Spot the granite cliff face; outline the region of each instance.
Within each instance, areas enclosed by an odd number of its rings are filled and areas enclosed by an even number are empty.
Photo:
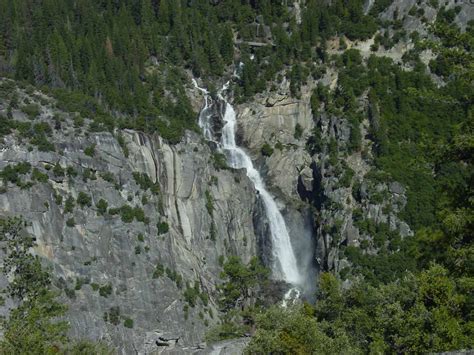
[[[272,248],[263,206],[245,172],[228,168],[212,143],[208,145],[200,134],[188,131],[180,144],[170,145],[160,138],[129,130],[110,132],[94,132],[87,119],[79,119],[76,113],[62,112],[55,107],[54,100],[36,91],[18,87],[12,81],[11,87],[18,97],[18,104],[13,110],[7,101],[1,102],[0,112],[29,127],[30,134],[19,129],[4,137],[0,152],[0,171],[27,162],[30,168],[15,181],[7,181],[0,195],[0,212],[1,216],[20,215],[30,222],[28,230],[37,240],[36,254],[42,257],[51,269],[57,288],[63,290],[63,299],[70,307],[67,315],[73,337],[102,340],[117,347],[120,353],[131,353],[212,351],[202,343],[207,329],[218,321],[217,290],[223,257],[237,254],[245,261],[258,254],[265,263]],[[348,154],[346,149],[352,129],[344,118],[311,112],[310,97],[318,82],[310,81],[302,90],[300,98],[290,98],[288,83],[283,82],[279,91],[262,93],[253,102],[237,106],[238,142],[249,151],[283,213],[299,263],[308,266],[307,283],[316,286],[317,270],[341,271],[351,266],[340,251],[342,245],[357,245],[372,238],[354,224],[361,215],[380,223],[386,223],[406,237],[412,231],[394,215],[405,203],[404,188],[395,182],[389,185],[372,183],[365,177],[370,170],[370,154],[364,157],[359,153]],[[30,138],[37,130],[44,131],[44,139],[53,144],[47,149]],[[319,150],[308,149],[308,143],[316,130],[320,132],[322,144]],[[185,295],[188,289],[199,290],[194,300]],[[27,108],[37,104],[39,110],[33,117]],[[261,154],[264,144],[272,148],[272,154]],[[233,346],[226,343],[213,347],[215,351]],[[368,118],[359,128],[363,134],[369,125]],[[383,201],[373,202],[375,194],[384,194]],[[335,139],[338,144],[335,153],[329,146]],[[7,299],[3,314],[14,304]],[[332,79],[329,74],[320,80],[329,83]],[[349,168],[353,172],[349,180],[344,176]],[[223,124],[216,115],[217,129]],[[364,140],[367,150],[371,141]]]
[[[244,171],[228,169],[220,163],[215,150],[196,133],[188,132],[178,145],[169,145],[159,137],[128,130],[112,133],[89,131],[87,119],[80,125],[74,114],[61,112],[54,108],[53,101],[37,92],[30,94],[16,87],[20,98],[19,108],[12,110],[12,118],[21,122],[46,123],[52,128],[48,138],[54,145],[56,151],[42,151],[16,133],[5,136],[0,153],[0,170],[25,162],[31,164],[30,172],[20,177],[22,184],[8,182],[0,197],[1,216],[21,215],[32,224],[27,230],[37,238],[38,247],[34,252],[42,257],[51,268],[56,287],[65,291],[62,299],[69,305],[68,318],[73,336],[102,340],[117,347],[121,353],[164,351],[194,352],[200,349],[206,330],[218,321],[216,285],[219,281],[221,258],[233,254],[240,255],[245,261],[258,254],[264,262],[272,245],[264,236],[268,234],[263,208]],[[340,251],[342,246],[371,242],[372,235],[356,225],[362,217],[387,224],[403,236],[412,235],[410,228],[395,215],[406,204],[405,189],[396,182],[384,184],[366,178],[371,169],[370,154],[350,153],[346,150],[352,129],[344,118],[312,112],[310,104],[311,93],[317,83],[311,81],[302,91],[301,98],[291,98],[284,82],[280,91],[263,93],[255,101],[237,107],[240,144],[248,149],[283,211],[296,253],[302,264],[314,264],[316,269],[347,273],[351,266]],[[40,115],[31,121],[22,110],[28,102],[40,104]],[[322,144],[318,151],[307,149],[314,130],[320,131]],[[193,307],[184,295],[186,289],[197,287],[201,295]],[[274,150],[270,156],[263,155],[261,148],[265,143]],[[358,127],[363,136],[370,124],[368,118]],[[369,152],[370,141],[363,139],[363,151]],[[316,274],[310,274],[307,281],[316,285]],[[132,329],[123,325],[126,319],[134,320]],[[6,114],[8,103],[3,102],[0,111]],[[330,146],[331,141],[337,141],[336,152]],[[7,301],[3,315],[13,303]]]
[[[118,353],[189,352],[240,353],[246,340],[235,343],[225,342],[206,349],[203,340],[208,327],[218,323],[217,287],[224,257],[237,254],[245,261],[256,255],[269,264],[268,252],[272,249],[264,208],[244,170],[229,169],[213,143],[206,142],[200,133],[188,131],[180,143],[172,146],[158,136],[127,130],[96,132],[90,121],[77,113],[60,111],[51,98],[33,89],[10,81],[8,97],[17,96],[17,104],[0,98],[0,114],[20,124],[0,142],[0,172],[28,162],[24,171],[6,179],[0,190],[0,217],[22,215],[30,224],[27,231],[37,239],[35,254],[41,256],[52,272],[55,288],[62,291],[62,300],[69,305],[67,317],[74,337],[102,340],[117,347]],[[238,145],[247,150],[283,213],[299,263],[312,266],[306,282],[316,285],[318,271],[333,271],[346,281],[351,272],[351,264],[342,251],[347,246],[360,247],[367,253],[375,254],[381,246],[375,239],[373,229],[381,226],[405,239],[413,235],[410,227],[397,216],[407,203],[406,190],[399,182],[378,178],[373,162],[370,127],[376,125],[377,107],[371,106],[366,93],[358,99],[363,120],[355,127],[346,118],[331,114],[323,104],[316,108],[311,106],[311,97],[319,82],[334,90],[338,84],[338,70],[329,66],[321,79],[308,79],[298,98],[290,96],[289,82],[284,78],[273,86],[279,88],[258,94],[250,102],[236,105]],[[437,12],[427,1],[395,1],[381,15],[381,20],[401,20],[403,29],[424,33]],[[414,46],[408,39],[388,49],[371,49],[373,38],[359,43],[347,41],[347,47],[359,49],[363,59],[372,55],[389,57],[402,65],[402,55]],[[454,21],[464,28],[473,15],[474,7],[463,1]],[[200,110],[202,98],[189,83],[188,92],[195,110]],[[328,54],[343,54],[338,40],[328,44]],[[351,150],[351,136],[356,132],[361,138],[360,149]],[[8,298],[0,310],[3,316],[16,304]],[[214,123],[217,133],[223,128],[221,118],[216,114]],[[427,63],[433,54],[423,50],[420,57]],[[423,16],[409,14],[412,8],[422,8]],[[1,276],[0,287],[9,281]],[[366,12],[375,2],[367,1]],[[448,1],[448,9],[456,5]],[[8,80],[0,79],[3,86]]]
[[[259,96],[251,103],[239,106],[240,137],[244,145],[248,146],[254,156],[261,164],[261,170],[267,172],[266,178],[274,193],[286,208],[286,219],[292,232],[293,241],[301,255],[308,257],[307,246],[312,245],[317,269],[325,271],[348,272],[350,264],[341,252],[342,247],[349,245],[359,246],[372,240],[371,232],[357,226],[359,220],[371,220],[375,225],[384,224],[404,237],[412,235],[409,226],[398,218],[397,213],[406,205],[405,188],[395,181],[388,184],[371,179],[371,141],[365,137],[370,126],[367,102],[360,102],[366,111],[365,118],[359,127],[351,127],[346,118],[329,115],[324,109],[317,112],[311,112],[311,94],[319,82],[329,86],[335,78],[329,70],[319,81],[310,81],[303,87],[299,98],[290,98],[289,83],[284,80],[277,92],[268,92]],[[352,129],[357,129],[363,138],[361,151],[350,152],[349,143]],[[260,154],[264,145],[270,146],[273,150],[270,156]],[[315,131],[320,141],[318,149],[312,148]]]
[[[17,132],[4,137],[0,151],[0,170],[26,162],[32,165],[27,173],[20,176],[17,184],[7,182],[0,195],[0,216],[19,215],[31,223],[27,231],[37,238],[38,246],[34,253],[44,258],[54,275],[56,287],[66,291],[64,299],[69,305],[68,318],[73,336],[101,340],[114,345],[123,353],[147,353],[177,347],[191,351],[199,346],[208,327],[217,322],[216,289],[223,257],[232,254],[240,255],[245,262],[256,253],[255,216],[259,213],[254,189],[242,171],[226,169],[215,165],[213,151],[198,134],[188,132],[180,144],[169,146],[158,137],[127,130],[115,134],[89,131],[87,119],[80,126],[74,114],[57,111],[51,99],[37,92],[29,94],[13,85],[19,98],[18,109],[12,109],[12,119],[29,124],[47,124],[52,128],[47,139],[54,144],[54,151],[41,151]],[[40,105],[39,115],[31,120],[22,111],[27,102]],[[199,298],[191,303],[183,296],[186,289],[198,287]],[[0,113],[6,113],[8,103],[0,102]],[[134,320],[132,329],[123,325],[125,319]]]

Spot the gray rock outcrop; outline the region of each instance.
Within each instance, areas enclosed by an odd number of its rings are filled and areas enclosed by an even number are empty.
[[[54,143],[55,151],[41,152],[16,133],[6,136],[0,147],[0,171],[9,165],[27,161],[34,170],[48,177],[44,183],[34,179],[34,171],[20,177],[23,181],[32,183],[22,188],[9,182],[0,197],[0,216],[22,215],[30,224],[28,230],[36,239],[38,245],[34,252],[45,260],[54,277],[56,287],[65,291],[63,299],[69,306],[67,316],[73,337],[101,340],[114,345],[120,353],[149,353],[166,351],[193,352],[198,350],[208,327],[217,322],[216,288],[223,258],[231,254],[238,255],[246,262],[256,253],[256,240],[253,216],[257,213],[256,194],[244,171],[215,168],[212,163],[213,150],[195,133],[187,132],[181,143],[171,146],[160,138],[129,130],[114,133],[89,131],[87,119],[82,127],[74,126],[73,115],[57,110],[52,101],[41,107],[41,115],[33,120],[54,125],[53,116],[61,118],[61,128],[53,130],[49,139]],[[194,307],[183,297],[183,290],[197,284],[201,294]],[[14,109],[13,114],[19,120],[28,121],[21,111]],[[20,100],[35,100],[19,89]],[[100,211],[100,200],[107,201],[107,211]],[[0,113],[6,113],[6,102],[0,102]],[[74,202],[74,208],[66,207],[68,199]],[[84,153],[90,146],[94,152]]]

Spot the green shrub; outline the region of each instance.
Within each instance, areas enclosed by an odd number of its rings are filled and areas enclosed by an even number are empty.
[[[195,307],[200,291],[199,284],[198,282],[194,282],[194,287],[190,287],[188,284],[186,287],[183,294],[185,300],[191,307]]]
[[[347,167],[344,172],[342,176],[339,181],[339,185],[342,187],[343,187],[347,188],[351,186],[352,179],[354,175],[354,171],[349,167]]]
[[[273,154],[274,150],[268,143],[264,143],[261,149],[261,152],[263,156],[269,157]]]
[[[149,218],[146,217],[144,212],[142,208],[138,207],[138,206],[134,208],[128,205],[123,205],[122,207],[118,208],[113,208],[109,209],[108,213],[112,215],[116,215],[120,213],[121,219],[124,223],[129,223],[133,222],[134,219],[140,222],[147,224],[149,223]]]
[[[109,208],[108,213],[111,215],[118,215],[120,212],[120,208]]]
[[[48,175],[41,172],[36,168],[34,168],[32,172],[32,179],[38,181],[38,182],[42,182],[44,183],[48,181],[49,179]]]
[[[214,201],[212,196],[209,190],[206,190],[205,194],[206,200],[206,208],[209,214],[210,215],[212,216],[213,215],[214,207]]]
[[[126,223],[130,223],[133,222],[134,218],[134,210],[131,206],[127,205],[125,205],[120,208],[120,210],[121,220]]]
[[[157,224],[158,231],[158,235],[161,235],[167,233],[169,230],[169,226],[167,222],[161,222]]]
[[[82,287],[82,285],[90,283],[89,282],[89,280],[84,278],[78,278],[76,279],[75,290],[80,290]]]
[[[118,307],[111,307],[109,310],[109,312],[105,312],[104,315],[104,321],[109,322],[114,325],[118,325],[120,322],[120,308]]]
[[[143,209],[137,206],[133,209],[134,217],[135,219],[140,222],[147,224],[149,223],[149,219],[147,218]]]
[[[113,184],[116,184],[116,180],[114,174],[108,171],[106,172],[101,172],[100,175],[101,178],[106,181]]]
[[[77,172],[75,171],[74,167],[70,166],[68,166],[66,170],[66,172],[69,177],[73,178],[77,176]]]
[[[18,132],[19,137],[24,138],[31,138],[32,134],[32,126],[30,122],[11,121],[10,119],[9,123],[10,121],[11,128],[16,129]]]
[[[101,199],[96,203],[97,211],[98,209],[98,214],[103,215],[107,212],[108,204],[107,200]]]
[[[90,207],[92,203],[92,200],[90,196],[84,192],[80,191],[77,198],[77,202],[82,208],[88,206],[86,207]]]
[[[5,116],[1,114],[0,115],[0,139],[5,136],[9,135],[11,132],[13,127],[12,121]]]
[[[153,278],[155,279],[160,277],[164,275],[165,271],[165,269],[163,265],[159,263],[158,263],[155,268],[154,272],[153,273]]]
[[[90,168],[86,168],[83,172],[83,181],[86,182],[89,180],[95,180],[97,179],[96,174],[96,172]]]
[[[223,154],[218,152],[214,152],[212,156],[213,165],[216,170],[225,170],[229,169],[229,165],[228,167],[226,156]]]
[[[37,146],[38,150],[44,152],[55,151],[55,147],[53,143],[52,144],[44,134],[39,134],[41,135],[35,135],[30,141],[30,143],[36,146]]]
[[[82,117],[83,116],[77,115],[73,118],[74,128],[78,128],[83,126],[84,124],[84,118]]]
[[[126,143],[122,133],[119,133],[117,136],[117,140],[119,144],[122,149],[123,153],[126,158],[128,158],[129,154],[129,150]]]
[[[199,297],[201,300],[204,306],[207,307],[209,303],[209,297],[206,293],[202,292],[199,295]]]
[[[36,104],[29,104],[24,106],[20,109],[26,114],[27,114],[30,119],[33,119],[40,115],[40,107]]]
[[[57,177],[63,177],[65,175],[65,171],[64,170],[59,163],[60,162],[57,162],[54,167],[52,171],[53,171],[53,174]]]
[[[53,132],[51,126],[46,122],[40,122],[35,124],[34,124],[33,128],[34,134],[41,134],[49,136],[51,136],[52,132]]]
[[[75,225],[75,219],[72,217],[70,218],[66,221],[66,225],[69,227],[74,227]]]
[[[18,163],[15,165],[7,165],[0,173],[0,177],[5,182],[3,183],[9,182],[14,183],[18,185],[21,185],[21,179],[19,175],[24,175],[28,174],[31,170],[31,166],[32,165],[27,162],[20,162],[22,163]]]
[[[302,127],[298,122],[295,126],[294,134],[294,138],[296,139],[300,139],[301,138],[303,133],[303,129]]]
[[[96,144],[93,144],[89,146],[84,149],[84,154],[88,156],[93,157],[95,154],[95,150]]]
[[[75,201],[73,197],[71,196],[70,196],[66,199],[65,204],[64,213],[72,213],[75,205]]]
[[[180,290],[183,286],[183,279],[181,275],[175,271],[172,270],[168,268],[166,268],[165,271],[168,278],[175,282],[176,285]]]
[[[138,185],[139,185],[141,189],[146,191],[146,190],[150,189],[154,194],[158,194],[160,191],[159,185],[158,183],[154,183],[149,176],[145,173],[133,172],[132,176],[137,184]]]
[[[335,138],[331,138],[329,142],[328,151],[329,149],[329,164],[334,167],[337,165],[338,161],[338,144]]]
[[[127,328],[133,328],[134,324],[134,321],[132,319],[128,318],[126,320],[125,318],[124,325]]]
[[[57,205],[60,206],[62,203],[63,199],[62,195],[61,195],[55,191],[54,192],[54,198]]]
[[[30,143],[37,146],[38,150],[46,152],[51,151],[55,151],[55,145],[48,140],[48,136],[52,135],[52,130],[49,124],[45,122],[41,122],[34,125],[32,130],[31,130],[22,134],[30,136]]]
[[[107,298],[108,296],[112,294],[112,285],[109,283],[105,285],[99,287],[99,292],[100,296]]]

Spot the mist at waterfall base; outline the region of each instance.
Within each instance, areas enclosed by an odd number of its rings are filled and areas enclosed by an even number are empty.
[[[305,240],[307,245],[298,245],[298,254],[296,254],[284,219],[273,197],[266,189],[265,184],[259,172],[254,166],[249,156],[242,148],[238,147],[235,140],[237,123],[235,110],[229,102],[223,96],[228,87],[228,83],[224,85],[218,94],[218,99],[223,105],[223,109],[220,113],[224,124],[220,141],[216,141],[213,132],[212,122],[213,108],[213,100],[205,89],[199,87],[194,79],[194,86],[204,94],[204,104],[199,116],[199,125],[206,139],[215,143],[226,156],[229,166],[235,169],[246,169],[247,174],[262,200],[269,226],[272,249],[272,278],[283,281],[293,286],[285,295],[284,306],[293,298],[298,298],[301,292],[306,299],[313,298],[315,287],[315,272],[313,264],[313,254],[314,248],[312,244],[311,231],[303,230],[298,231],[305,235],[297,241]]]

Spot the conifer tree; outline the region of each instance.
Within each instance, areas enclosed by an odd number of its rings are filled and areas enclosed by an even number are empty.
[[[232,63],[233,58],[234,54],[234,50],[233,35],[232,30],[229,24],[225,24],[223,32],[220,38],[220,53],[225,64],[228,65]]]
[[[223,63],[216,45],[214,41],[210,40],[209,41],[208,55],[211,72],[211,73],[217,76],[221,75],[223,71]]]

